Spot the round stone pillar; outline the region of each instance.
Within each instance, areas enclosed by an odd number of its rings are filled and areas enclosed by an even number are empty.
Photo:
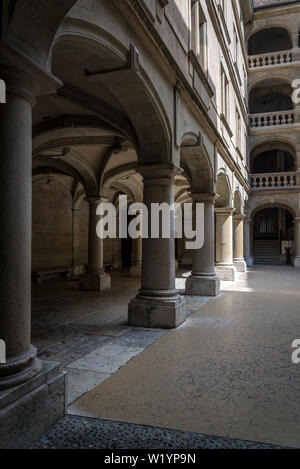
[[[295,225],[294,234],[294,246],[295,244],[294,253],[294,266],[298,268],[300,267],[300,218],[295,218],[294,221],[294,227]]]
[[[148,210],[148,238],[143,238],[143,247],[142,276],[141,289],[137,297],[129,303],[129,324],[140,327],[174,328],[180,325],[185,319],[185,303],[183,298],[179,296],[175,286],[175,237],[174,194],[174,178],[179,168],[171,165],[149,165],[141,167],[139,171],[144,179],[144,203]],[[158,238],[151,238],[152,219],[151,214],[152,204],[163,204],[164,202],[174,209],[169,213],[170,221],[170,235],[167,239],[162,237],[161,228]]]
[[[233,218],[233,261],[237,271],[240,272],[246,272],[246,263],[244,259],[244,215],[234,215]]]
[[[253,220],[251,219],[245,219],[244,222],[244,258],[247,266],[250,267],[253,265],[252,248],[252,238]]]
[[[217,296],[220,291],[220,281],[215,272],[215,229],[214,212],[215,194],[192,194],[194,205],[198,203],[204,204],[204,243],[202,248],[193,251],[193,268],[191,276],[187,279],[186,286],[186,295],[195,296]]]
[[[215,208],[216,218],[216,272],[218,276],[221,280],[228,281],[234,281],[236,277],[236,269],[233,263],[233,213],[234,209],[226,207],[226,208]]]
[[[111,289],[111,279],[110,275],[106,274],[104,270],[103,241],[103,239],[99,238],[96,231],[98,221],[100,217],[97,214],[97,208],[101,201],[100,198],[86,198],[89,205],[89,229],[88,252],[88,264],[87,273],[81,276],[80,281],[80,289],[86,291],[98,291],[103,292]]]
[[[6,356],[6,363],[0,364],[0,390],[20,384],[35,376],[41,369],[41,363],[36,357],[37,351],[31,344],[31,234],[32,212],[32,107],[34,100],[30,81],[21,71],[8,69],[1,66],[0,76],[6,83],[6,104],[0,104],[0,183],[2,194],[0,198],[1,227],[0,232],[0,258],[1,266],[0,289],[0,339],[5,342]]]
[[[141,277],[142,273],[142,247],[143,239],[140,237],[135,240],[135,251],[134,264],[131,268],[130,271],[130,275],[133,277]]]

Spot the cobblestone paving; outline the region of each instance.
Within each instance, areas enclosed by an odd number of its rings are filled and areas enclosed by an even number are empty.
[[[67,416],[48,432],[49,433],[33,444],[29,449],[144,449],[280,449],[280,447],[234,439],[221,438],[199,434],[162,429],[151,427],[107,421],[84,418],[76,416]]]

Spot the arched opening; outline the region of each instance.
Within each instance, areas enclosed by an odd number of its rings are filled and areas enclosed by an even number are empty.
[[[193,202],[192,194],[212,194],[214,191],[213,166],[206,146],[202,137],[194,134],[185,134],[182,139],[180,162],[181,168],[185,171],[181,177],[177,177],[176,182],[178,189],[176,189],[176,201],[181,204]],[[176,251],[177,258],[180,266],[185,269],[192,266],[193,251],[185,248],[186,239],[179,239],[175,242],[177,246]]]
[[[253,256],[255,264],[277,265],[286,263],[291,264],[294,242],[294,215],[287,209],[283,207],[266,207],[256,212],[253,218]]]
[[[293,103],[291,98],[292,94],[292,89],[290,84],[283,82],[279,80],[275,80],[271,81],[270,80],[253,88],[250,93],[249,100],[249,106],[250,114],[255,114],[273,112],[293,110]]]
[[[217,199],[215,205],[216,208],[225,208],[230,207],[232,206],[231,199],[232,198],[230,184],[228,178],[225,174],[219,174],[217,180],[216,191],[217,195]]]
[[[289,32],[285,29],[280,27],[271,27],[273,28],[264,29],[253,34],[248,41],[248,55],[257,55],[265,53],[283,51],[288,50],[293,48],[292,43]]]
[[[241,194],[239,190],[236,190],[234,194],[234,214],[237,215],[242,215],[243,211],[243,207]]]
[[[279,172],[291,172],[295,170],[295,160],[292,154],[287,151],[275,149],[273,150],[267,150],[255,155],[251,159],[251,173],[254,174],[268,173]]]

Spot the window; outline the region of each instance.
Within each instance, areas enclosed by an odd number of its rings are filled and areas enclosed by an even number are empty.
[[[237,108],[236,109],[236,147],[239,149],[241,149],[241,117],[239,112]]]
[[[205,16],[202,8],[198,0],[192,0],[191,24],[191,46],[201,65],[205,72],[207,70],[207,24]]]
[[[223,66],[221,69],[221,87],[222,95],[221,100],[222,98],[221,107],[221,111],[224,116],[228,122],[229,114],[229,83],[225,72]]]
[[[238,37],[235,26],[234,28],[233,38],[234,56],[234,61],[238,66],[239,60],[239,42]]]
[[[220,1],[223,13],[224,18],[226,21],[227,15],[227,0],[222,0]]]

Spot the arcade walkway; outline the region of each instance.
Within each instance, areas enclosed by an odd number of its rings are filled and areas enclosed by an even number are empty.
[[[139,425],[131,427],[144,429],[150,427],[180,431],[187,435],[201,434],[278,445],[300,447],[300,410],[299,405],[300,383],[300,365],[292,364],[292,342],[300,336],[300,271],[287,266],[269,267],[260,266],[241,274],[237,282],[223,284],[223,293],[213,301],[188,298],[190,316],[186,323],[178,329],[170,332],[152,332],[161,335],[156,337],[152,345],[145,347],[116,372],[111,371],[95,388],[74,402],[69,408],[69,416],[43,440],[37,446],[68,446],[68,428],[71,428],[70,419],[75,419],[71,425],[81,425],[81,431],[72,433],[78,447],[84,446],[81,440],[92,434],[89,429],[96,425],[106,425],[106,431],[109,439],[108,423],[103,420]],[[107,344],[97,345],[98,350],[78,360],[69,361],[68,368],[93,373],[99,372],[101,359],[109,360],[109,352],[100,354]],[[138,334],[137,330],[130,330],[121,335],[124,343],[127,334]],[[115,424],[111,424],[112,433],[117,449]],[[126,447],[123,434],[121,447]]]

